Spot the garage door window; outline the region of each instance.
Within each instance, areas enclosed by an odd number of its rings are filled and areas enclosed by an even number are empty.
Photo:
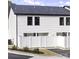
[[[36,33],[24,33],[24,35],[25,37],[30,36],[36,36]]]
[[[37,36],[48,36],[48,33],[37,33]]]
[[[67,32],[59,32],[55,35],[60,36],[67,36]]]

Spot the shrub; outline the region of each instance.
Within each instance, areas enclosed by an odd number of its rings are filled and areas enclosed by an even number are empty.
[[[39,53],[39,49],[37,48],[36,47],[33,51],[36,53]]]
[[[39,51],[39,48],[36,48],[32,51],[35,53],[40,54],[45,54],[43,52]]]
[[[12,48],[12,50],[17,50],[17,46],[13,45]]]
[[[24,47],[23,50],[24,51],[29,51],[29,48],[28,47]]]

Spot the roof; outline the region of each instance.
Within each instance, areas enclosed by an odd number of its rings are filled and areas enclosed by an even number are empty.
[[[40,6],[26,5],[20,5],[12,4],[12,8],[15,14],[18,15],[45,15],[58,16],[69,16],[70,15],[70,11],[62,7],[50,6]]]

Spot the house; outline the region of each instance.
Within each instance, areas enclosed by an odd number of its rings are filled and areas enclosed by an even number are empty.
[[[11,6],[10,12],[9,15],[9,39],[11,39],[14,44],[15,45],[20,48],[26,47],[33,48],[38,48],[36,47],[41,48],[63,48],[67,49],[65,48],[69,49],[70,47],[69,43],[70,39],[70,10],[64,7],[50,6],[41,6],[25,5],[17,5],[12,3]]]

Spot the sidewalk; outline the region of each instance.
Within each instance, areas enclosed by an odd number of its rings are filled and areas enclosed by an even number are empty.
[[[30,53],[21,52],[19,51],[9,50],[8,53],[11,53],[20,55],[24,55],[33,56],[33,57],[29,59],[69,59],[69,58],[62,56],[58,54],[54,56],[43,56]]]

